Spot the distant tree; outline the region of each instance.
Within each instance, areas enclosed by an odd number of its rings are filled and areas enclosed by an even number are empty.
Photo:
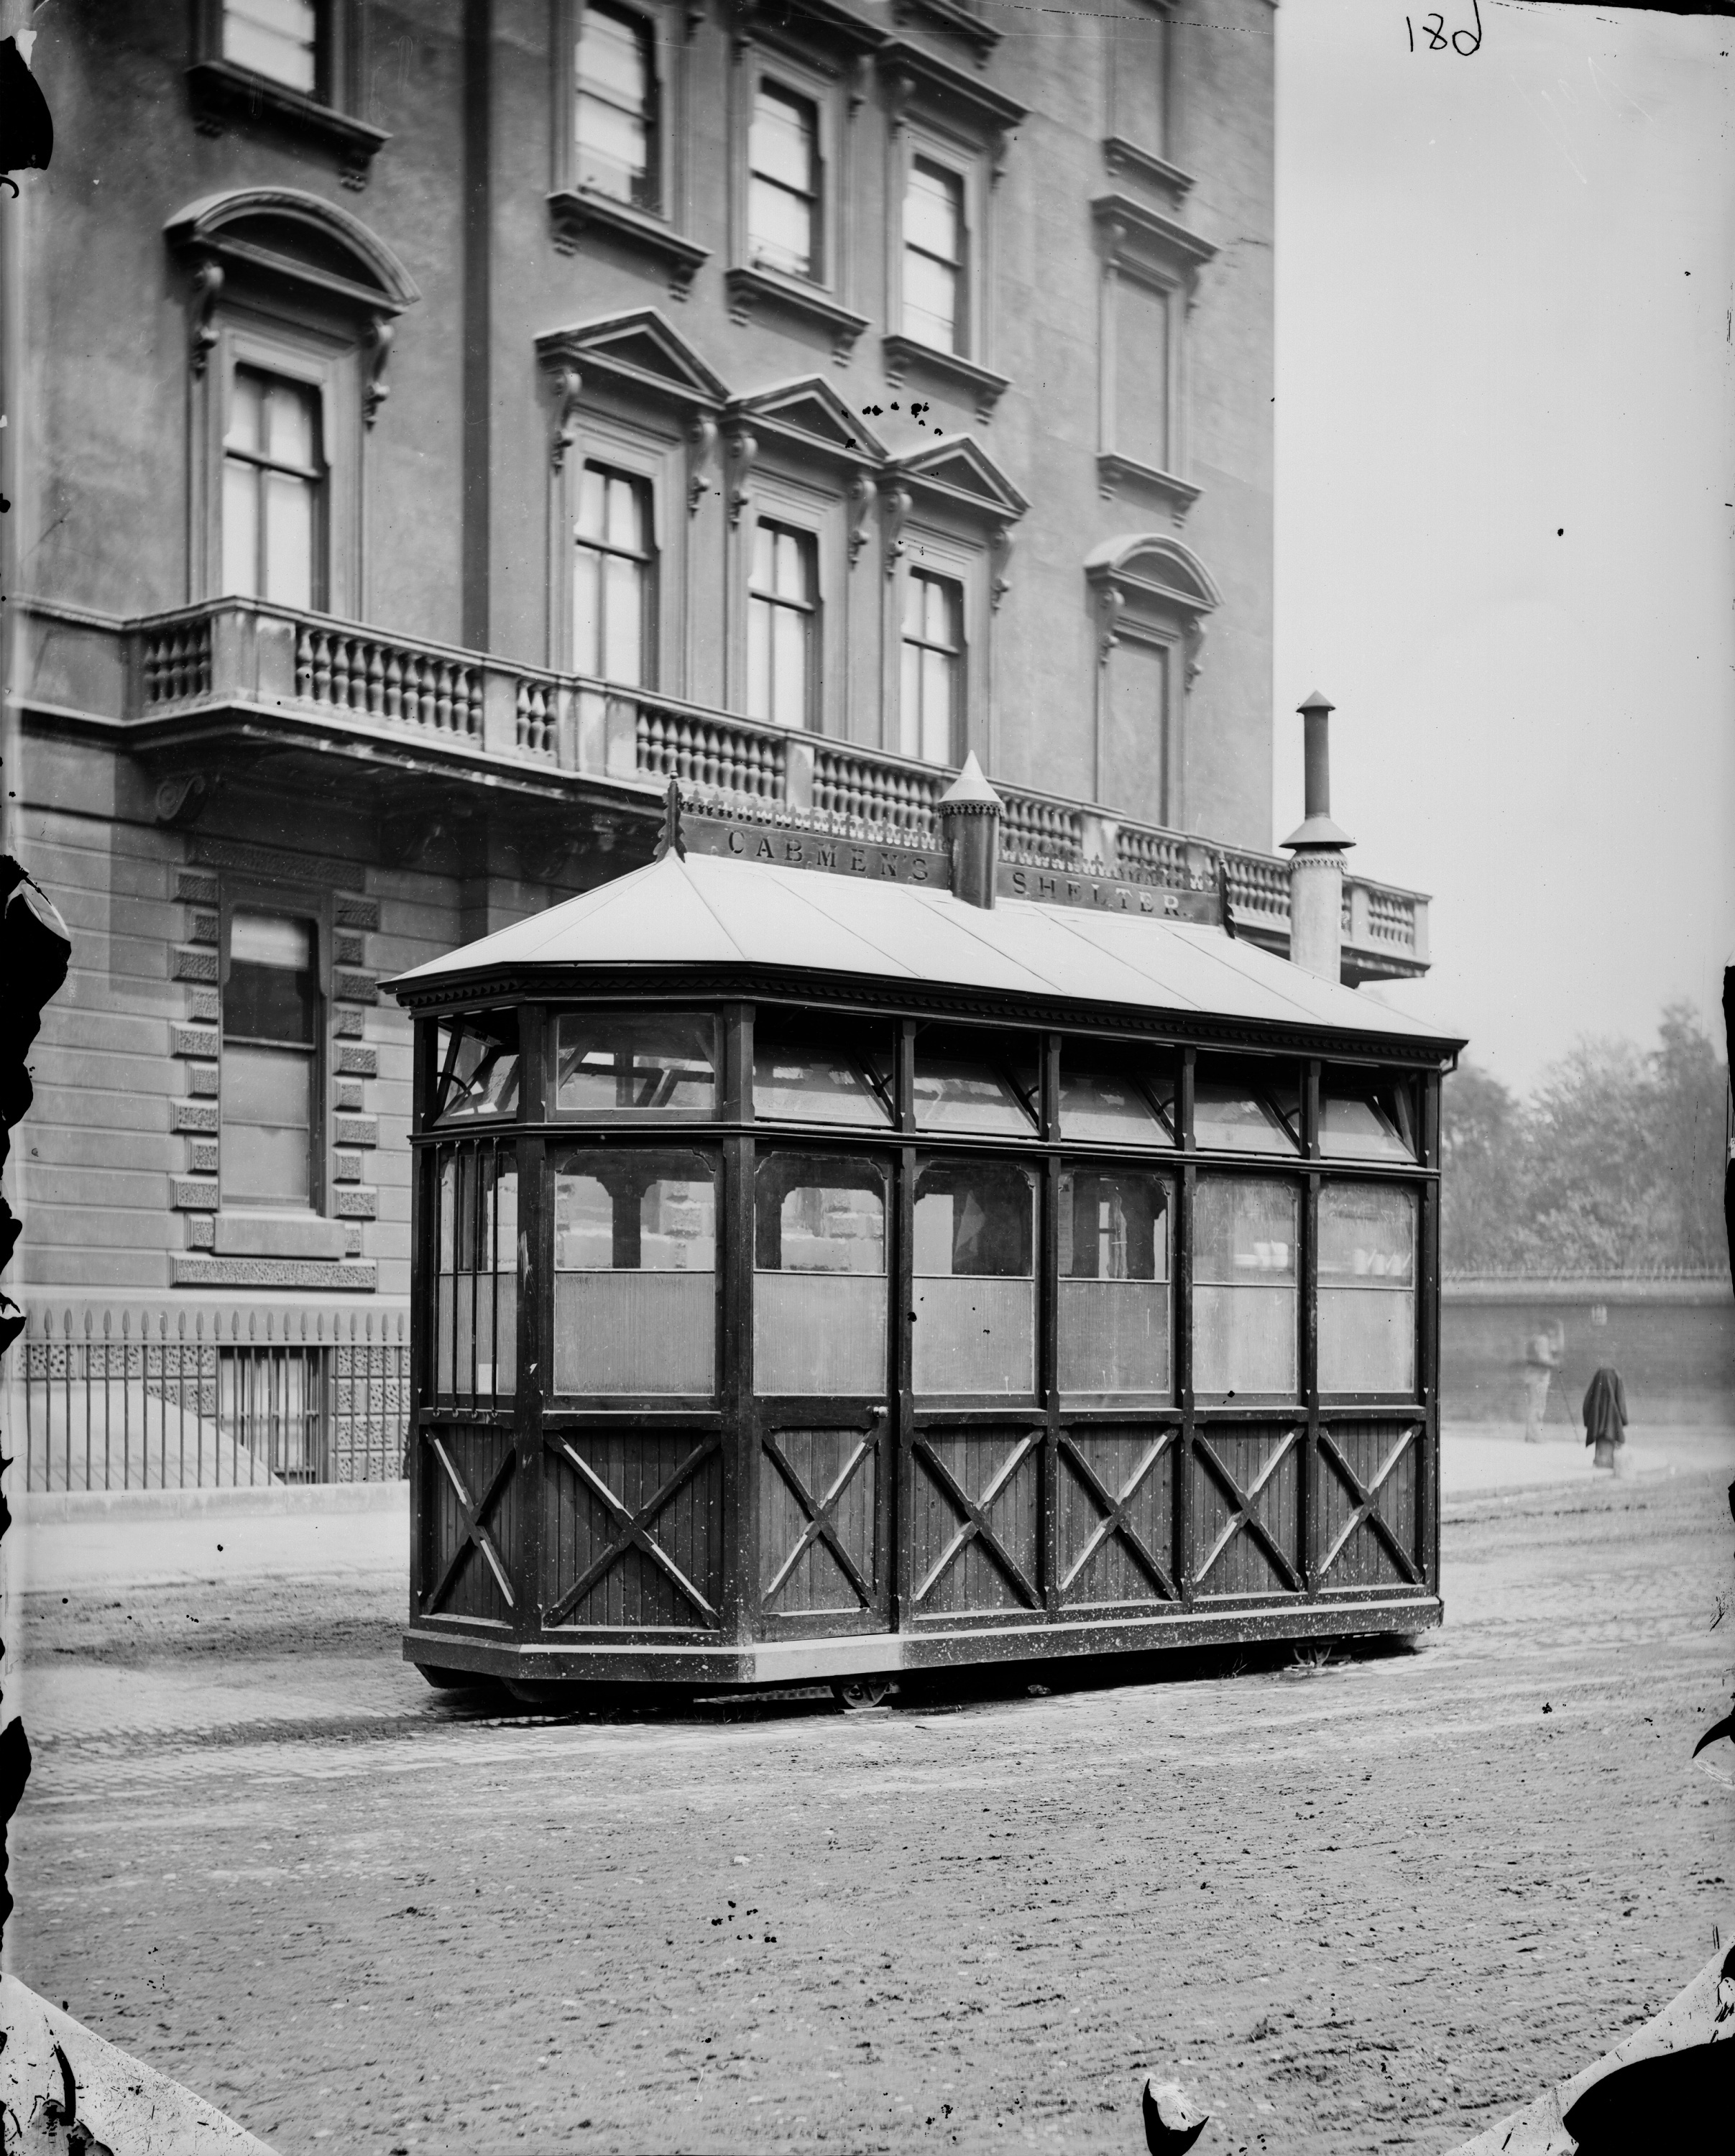
[[[1522,1109],[1511,1091],[1493,1075],[1467,1062],[1445,1080],[1441,1115],[1442,1195],[1442,1260],[1445,1270],[1457,1272],[1492,1269],[1516,1261],[1508,1247],[1512,1218],[1506,1179],[1522,1147]]]
[[[1658,1049],[1646,1055],[1627,1041],[1582,1041],[1546,1071],[1529,1101],[1519,1101],[1492,1075],[1467,1064],[1445,1080],[1442,1111],[1442,1257],[1447,1271],[1610,1272],[1658,1266],[1717,1268],[1726,1261],[1721,1203],[1728,1098],[1728,1070],[1685,1001],[1666,1006],[1660,1019]]]

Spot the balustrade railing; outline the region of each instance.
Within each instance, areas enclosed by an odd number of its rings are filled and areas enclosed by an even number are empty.
[[[822,738],[814,741],[813,809],[841,822],[846,832],[930,849],[938,844],[937,800],[950,775],[891,760],[870,751],[848,747]]]
[[[464,749],[619,781],[680,782],[696,803],[737,815],[888,844],[932,849],[941,844],[937,803],[952,774],[867,747],[797,732],[643,690],[531,669],[479,654],[387,636],[251,600],[225,600],[135,625],[137,692],[146,715],[164,704],[228,693],[363,717],[447,737]],[[1232,904],[1255,934],[1281,935],[1290,911],[1288,860],[1119,817],[1106,808],[1002,784],[1001,853],[1012,862],[1183,888],[1214,880],[1222,860]],[[1342,921],[1348,947],[1372,955],[1373,969],[1425,963],[1425,904],[1412,893],[1346,877]]]
[[[142,696],[146,705],[151,706],[208,694],[212,685],[212,625],[208,616],[177,619],[152,627],[141,639],[139,660]]]
[[[641,701],[637,706],[635,728],[636,764],[638,771],[659,778],[671,776],[707,793],[771,802],[786,798],[786,736],[756,727],[722,714],[708,716]]]
[[[295,685],[297,696],[308,702],[420,727],[435,732],[478,738],[482,732],[482,668],[479,664],[362,634],[316,626],[302,626],[296,634]]]
[[[19,1398],[11,1419],[14,1442],[22,1431],[25,1490],[51,1491],[233,1486],[296,1481],[378,1481],[402,1476],[408,1424],[408,1340],[403,1313],[189,1312],[33,1308],[8,1372]]]

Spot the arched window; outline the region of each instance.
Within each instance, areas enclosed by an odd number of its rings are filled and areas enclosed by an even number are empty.
[[[420,296],[397,257],[352,213],[294,188],[246,188],[205,198],[186,207],[166,227],[168,241],[190,265],[189,362],[196,381],[189,474],[191,598],[236,593],[302,609],[354,616],[362,608],[360,444],[387,398],[386,364],[398,316]]]

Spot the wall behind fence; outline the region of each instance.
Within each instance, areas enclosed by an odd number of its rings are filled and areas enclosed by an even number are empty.
[[[397,1479],[403,1474],[408,1397],[408,1318],[402,1311],[331,1312],[37,1306],[12,1361],[9,1430],[23,1461],[26,1491],[105,1490]]]
[[[1559,1322],[1564,1335],[1563,1361],[1550,1389],[1546,1425],[1558,1435],[1581,1430],[1581,1401],[1594,1370],[1607,1363],[1621,1373],[1634,1424],[1735,1428],[1735,1296],[1727,1274],[1676,1278],[1551,1281],[1512,1279],[1449,1280],[1445,1283],[1441,1325],[1441,1394],[1448,1422],[1520,1423],[1523,1420],[1522,1371],[1528,1337]]]

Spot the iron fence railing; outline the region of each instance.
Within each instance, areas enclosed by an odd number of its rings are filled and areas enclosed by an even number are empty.
[[[115,1310],[33,1310],[9,1363],[15,1397],[10,1435],[22,1450],[25,1491],[59,1491],[376,1481],[403,1476],[408,1425],[408,1340],[404,1313]]]

